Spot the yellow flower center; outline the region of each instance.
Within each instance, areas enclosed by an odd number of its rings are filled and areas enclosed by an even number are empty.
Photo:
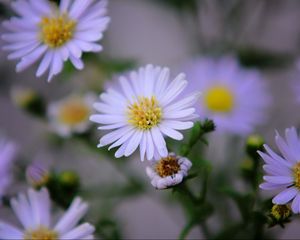
[[[58,240],[58,233],[42,226],[41,226],[35,230],[32,230],[26,231],[23,237],[24,240]]]
[[[294,184],[294,186],[298,188],[299,190],[300,188],[300,162],[298,162],[298,164],[297,162],[293,168]]]
[[[232,92],[227,87],[221,86],[216,86],[211,88],[205,93],[204,97],[204,101],[206,105],[206,106],[210,111],[217,112],[227,113],[231,111],[233,109],[234,105],[234,96]]]
[[[71,39],[74,33],[74,30],[76,26],[76,22],[72,20],[65,14],[55,17],[46,17],[42,18],[41,23],[40,21],[41,35],[42,41],[47,45],[52,48],[56,48],[61,46],[63,45]]]
[[[171,176],[175,174],[179,171],[180,171],[180,166],[178,163],[178,159],[174,156],[168,156],[165,158],[161,158],[155,167],[155,171],[157,172],[160,177],[164,177]]]
[[[90,108],[80,99],[70,99],[64,103],[60,107],[58,115],[58,121],[62,123],[68,125],[76,125],[88,120],[89,115],[90,113]]]
[[[158,103],[155,97],[154,96],[150,98],[144,97],[140,97],[137,102],[129,106],[128,107],[128,115],[129,119],[128,122],[137,128],[141,130],[148,130],[157,125],[160,123],[162,115],[162,111],[158,104]]]
[[[291,214],[291,211],[288,205],[278,205],[274,204],[271,210],[271,212],[272,216],[277,220],[282,220],[280,219],[284,220],[288,218]]]

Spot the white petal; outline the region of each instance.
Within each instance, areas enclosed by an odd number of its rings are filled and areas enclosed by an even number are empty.
[[[88,206],[86,203],[82,202],[83,201],[79,198],[75,198],[72,203],[68,210],[67,210],[63,216],[58,222],[54,228],[55,231],[57,231],[62,235],[66,233],[72,229],[85,214],[87,212]]]
[[[91,235],[95,230],[95,228],[91,225],[87,223],[83,223],[70,231],[66,233],[61,236],[61,239],[67,239],[65,240],[72,239],[82,239],[86,238],[86,237]]]
[[[274,197],[272,201],[275,204],[285,204],[289,202],[290,200],[294,198],[299,191],[295,187],[291,187],[291,188],[286,189]]]

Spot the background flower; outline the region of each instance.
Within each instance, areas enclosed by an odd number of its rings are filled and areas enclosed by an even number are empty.
[[[51,103],[48,108],[48,115],[50,123],[55,132],[60,135],[65,137],[69,136],[73,133],[82,133],[86,131],[89,127],[90,123],[88,119],[92,111],[92,104],[96,98],[91,92],[83,96],[74,94],[63,99],[59,101]]]
[[[6,141],[5,139],[0,139],[0,190],[0,200],[2,199],[1,198],[5,193],[12,180],[13,175],[12,170],[17,150],[16,146],[14,143]]]
[[[227,56],[219,59],[215,58],[205,58],[197,59],[187,65],[186,70],[188,79],[190,79],[190,90],[193,91],[196,89],[202,92],[202,96],[196,106],[197,112],[201,118],[209,118],[213,119],[216,125],[217,131],[225,131],[242,135],[252,132],[257,125],[263,123],[267,115],[267,108],[270,104],[270,96],[265,83],[260,74],[259,71],[246,69],[239,65],[238,61],[232,57]]]

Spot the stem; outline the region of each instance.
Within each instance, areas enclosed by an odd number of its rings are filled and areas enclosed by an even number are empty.
[[[205,239],[210,239],[211,237],[211,235],[208,227],[206,221],[204,221],[200,223],[200,227],[204,236],[207,238]]]
[[[188,235],[190,231],[191,231],[194,226],[194,223],[193,222],[189,222],[182,230],[179,236],[179,238],[180,240],[184,240]]]

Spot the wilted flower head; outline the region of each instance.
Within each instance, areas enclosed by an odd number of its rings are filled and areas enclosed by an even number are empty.
[[[196,106],[197,112],[202,118],[208,117],[215,122],[217,131],[226,131],[237,134],[242,135],[250,133],[256,125],[262,123],[266,116],[266,110],[270,102],[270,97],[259,72],[255,70],[249,70],[241,67],[235,59],[231,57],[225,57],[218,59],[204,58],[195,60],[187,65],[186,69],[187,77],[191,82],[189,86],[192,91],[197,90],[201,91],[203,95]]]
[[[68,210],[66,212],[55,225],[52,225],[49,192],[44,188],[39,191],[35,191],[31,189],[28,190],[28,195],[21,194],[16,198],[11,200],[11,205],[13,210],[23,227],[22,228],[15,227],[7,223],[0,220],[0,239],[35,239],[60,240],[67,239],[93,239],[94,227],[87,223],[81,223],[79,226],[78,223],[87,211],[88,205],[79,198],[74,199]]]
[[[0,200],[3,195],[4,195],[7,188],[10,184],[12,179],[12,167],[15,156],[17,151],[16,146],[14,143],[5,141],[4,139],[0,139]]]
[[[275,138],[278,149],[279,148],[281,155],[276,154],[275,152],[270,149],[268,145],[264,145],[266,153],[259,151],[259,153],[266,163],[263,167],[266,173],[267,174],[263,178],[265,182],[260,185],[261,188],[267,190],[276,190],[280,192],[273,199],[273,203],[279,205],[283,205],[292,202],[291,207],[294,213],[300,213],[300,158],[299,160],[300,152],[300,140],[294,127],[286,129],[285,134],[285,140],[277,133]]]
[[[183,178],[188,175],[188,170],[191,168],[192,164],[187,158],[183,157],[177,156],[173,153],[170,153],[168,156],[152,162],[152,166],[151,167],[147,167],[146,170],[147,174],[151,180],[151,183],[155,188],[160,189],[164,189],[178,184],[182,182]]]
[[[86,131],[91,124],[89,120],[89,117],[92,112],[92,105],[96,98],[93,94],[86,94],[85,96],[77,95],[72,95],[65,98],[59,101],[55,102],[49,104],[48,113],[49,120],[52,127],[56,133],[62,136],[69,136],[73,133],[82,133]]]
[[[83,69],[84,65],[81,59],[82,52],[98,52],[102,50],[102,46],[95,42],[99,40],[103,37],[102,33],[106,29],[110,19],[106,16],[106,10],[107,0],[88,0],[84,1],[80,0],[61,0],[59,7],[47,0],[18,0],[12,2],[12,7],[19,17],[13,17],[9,20],[4,22],[3,25],[10,32],[2,34],[2,39],[8,43],[4,45],[3,49],[11,52],[8,56],[9,60],[20,59],[16,67],[17,72],[23,71],[41,58],[42,58],[35,76],[39,77],[49,70],[48,82],[55,75],[61,72],[65,61],[70,60],[77,69]]]
[[[155,156],[162,157],[166,157],[168,153],[163,135],[165,135],[177,140],[182,140],[183,136],[178,130],[190,129],[193,125],[192,119],[195,118],[193,106],[200,93],[194,93],[188,96],[181,95],[187,84],[184,73],[179,74],[173,81],[169,82],[169,69],[148,65],[136,71],[131,72],[128,78],[123,76],[119,77],[119,89],[114,88],[110,88],[104,93],[100,95],[100,102],[94,103],[94,108],[101,113],[90,116],[90,120],[100,124],[99,130],[109,130],[111,132],[103,136],[100,140],[98,147],[100,147],[112,144],[109,148],[119,147],[115,154],[116,157],[129,156],[139,147],[141,161],[146,157],[149,161]]]

